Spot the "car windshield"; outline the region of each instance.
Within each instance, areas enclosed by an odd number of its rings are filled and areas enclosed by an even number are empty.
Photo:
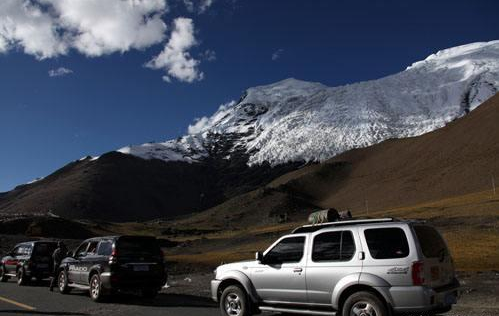
[[[159,255],[160,249],[157,241],[155,238],[133,237],[123,237],[119,239],[117,247],[119,255],[122,256],[148,255]]]

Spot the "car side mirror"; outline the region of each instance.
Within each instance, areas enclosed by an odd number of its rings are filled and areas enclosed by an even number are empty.
[[[257,253],[256,251],[255,257],[256,261],[261,262],[259,263],[263,263],[263,253],[259,251]]]

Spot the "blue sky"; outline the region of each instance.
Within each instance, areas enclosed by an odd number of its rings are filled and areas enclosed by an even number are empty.
[[[23,38],[23,33],[2,35],[8,44],[0,55],[0,192],[10,190],[16,185],[49,174],[69,162],[87,155],[96,155],[128,145],[174,138],[186,133],[188,125],[196,118],[212,114],[222,103],[238,98],[247,87],[270,83],[290,77],[319,82],[333,86],[382,77],[396,72],[438,50],[466,43],[499,39],[499,2],[494,0],[447,1],[305,0],[198,0],[186,5],[183,0],[170,0],[155,12],[158,25],[153,43],[116,44],[105,34],[107,52],[95,51],[92,46],[83,47],[75,41],[48,47],[45,40],[35,41],[37,34]],[[170,55],[179,46],[185,63],[191,63],[187,74],[176,73]],[[0,11],[0,24],[8,18],[15,23],[32,23],[23,16],[8,17]],[[49,70],[68,69],[73,72],[60,76],[49,76]],[[144,66],[163,51],[167,52],[156,66]],[[50,1],[66,0],[36,0],[44,3],[38,8],[44,13]],[[180,41],[170,41],[177,26]],[[32,40],[38,51],[27,50]],[[115,36],[132,36],[128,30]],[[179,17],[184,17],[182,24],[176,22]],[[168,76],[170,82],[163,80],[162,76]],[[67,34],[75,34],[74,27]]]

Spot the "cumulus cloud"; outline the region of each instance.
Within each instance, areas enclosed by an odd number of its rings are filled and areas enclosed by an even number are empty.
[[[74,72],[70,69],[63,67],[58,67],[60,68],[49,70],[48,74],[50,78],[51,77],[60,77],[68,75],[73,73]]]
[[[275,61],[279,59],[283,53],[284,51],[283,49],[279,49],[273,53],[272,56],[272,60]]]
[[[161,17],[166,11],[166,0],[87,0],[83,1],[63,0],[1,0],[0,5],[0,50],[6,51],[15,47],[21,47],[25,53],[33,55],[40,60],[66,54],[71,47],[88,56],[99,56],[116,52],[125,52],[131,49],[142,49],[161,42],[165,37],[166,26]]]
[[[194,25],[192,19],[180,17],[175,19],[173,25],[173,29],[169,40],[162,52],[146,64],[146,66],[152,69],[164,69],[167,74],[162,78],[166,81],[170,83],[172,78],[185,82],[192,82],[202,80],[204,75],[198,68],[200,61],[193,58],[188,51],[191,48],[197,44],[194,34]]]
[[[23,49],[26,54],[34,55],[37,59],[44,59],[67,53],[68,48],[67,42],[58,34],[57,25],[54,19],[43,11],[39,3],[21,0],[2,0],[0,3],[0,50],[6,51],[13,47],[19,47]]]

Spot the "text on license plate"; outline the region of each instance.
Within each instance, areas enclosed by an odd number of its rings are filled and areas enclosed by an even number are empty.
[[[134,265],[133,267],[133,271],[149,271],[149,266],[147,265]]]

